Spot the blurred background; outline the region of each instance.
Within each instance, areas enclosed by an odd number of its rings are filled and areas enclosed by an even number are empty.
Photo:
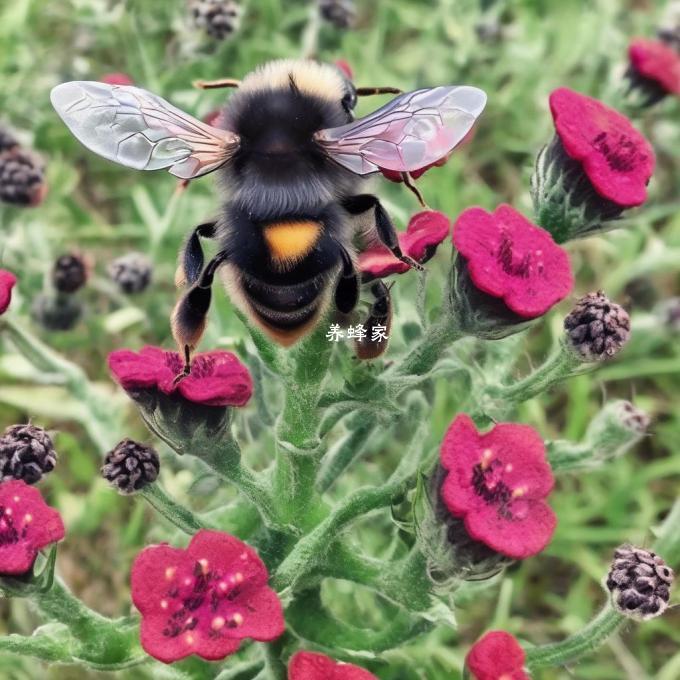
[[[30,208],[0,203],[0,264],[20,278],[11,310],[45,343],[82,367],[122,418],[122,431],[111,433],[111,445],[126,435],[148,442],[150,436],[108,376],[105,357],[112,349],[150,344],[173,347],[167,320],[176,297],[173,279],[178,248],[189,230],[215,213],[219,200],[213,178],[198,179],[182,189],[168,173],[136,173],[103,160],[78,145],[51,108],[48,91],[59,82],[123,76],[201,118],[222,105],[230,91],[199,91],[191,86],[195,79],[240,78],[263,61],[283,57],[314,56],[325,61],[346,60],[359,86],[395,86],[404,89],[463,82],[484,88],[490,100],[473,138],[443,167],[430,170],[418,183],[430,206],[454,218],[471,204],[490,209],[505,201],[530,216],[529,179],[535,154],[553,135],[547,95],[564,85],[616,106],[622,101],[628,44],[633,37],[654,37],[661,26],[680,26],[679,3],[626,0],[563,1],[411,0],[326,2],[323,17],[316,3],[299,0],[226,1],[215,13],[206,1],[164,0],[13,0],[0,3],[0,125],[43,159],[48,193],[39,206]],[[588,475],[562,478],[552,501],[560,522],[547,552],[508,571],[498,585],[461,605],[458,631],[439,630],[387,655],[383,678],[457,679],[468,647],[486,627],[504,628],[536,643],[560,639],[584,626],[605,600],[600,584],[615,546],[626,541],[650,545],[654,528],[677,495],[680,478],[680,304],[671,298],[680,294],[680,103],[669,97],[633,119],[654,144],[659,159],[646,208],[629,214],[618,231],[567,244],[578,277],[574,296],[601,288],[633,313],[633,340],[619,358],[594,374],[577,378],[545,397],[525,403],[517,417],[550,438],[579,439],[606,398],[629,398],[653,418],[649,437],[633,452]],[[41,489],[64,516],[69,538],[59,549],[58,568],[66,581],[92,608],[113,616],[130,613],[128,574],[131,560],[144,544],[169,537],[168,529],[145,504],[115,495],[97,475],[104,452],[79,423],[83,407],[59,385],[27,364],[6,344],[0,357],[0,427],[29,420],[52,431],[61,461]],[[546,671],[541,677],[598,680],[680,679],[680,613],[674,609],[661,619],[624,630],[591,657],[571,669]],[[200,511],[232,493],[163,454],[163,485],[177,497]],[[226,347],[251,355],[244,328],[220,292],[201,348]],[[334,488],[337,495],[392,470],[401,452],[394,441],[377,434],[364,461]],[[252,404],[238,422],[247,457],[257,468],[270,461],[267,427]],[[62,667],[48,670],[20,657],[0,656],[0,676],[13,679],[111,677]],[[542,362],[573,301],[566,301],[529,335],[525,368]],[[466,385],[438,384],[429,437],[434,447],[460,405]],[[55,294],[51,271],[63,254],[81,257],[89,273],[85,286],[66,298]],[[413,194],[381,177],[374,188],[401,229],[419,208]],[[327,594],[335,610],[373,620],[373,598],[362,589],[336,584]],[[1,600],[0,633],[31,633],[38,620],[23,602]],[[417,318],[414,281],[405,275],[395,283],[397,328]],[[432,262],[427,309],[436,309],[449,254],[444,245]],[[388,99],[376,96],[359,102],[359,115],[373,109]],[[390,352],[403,351],[409,334],[397,333]],[[381,539],[369,523],[359,529],[373,545]],[[262,388],[273,415],[278,396]],[[141,669],[117,673],[120,678],[144,677]]]

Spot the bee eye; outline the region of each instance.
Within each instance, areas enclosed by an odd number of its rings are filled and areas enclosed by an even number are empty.
[[[357,102],[357,97],[356,92],[353,88],[345,93],[341,101],[341,104],[343,108],[347,113],[351,114],[356,106]]]

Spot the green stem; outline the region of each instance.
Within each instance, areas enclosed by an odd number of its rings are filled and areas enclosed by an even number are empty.
[[[408,641],[432,628],[432,623],[420,617],[411,615],[407,611],[394,607],[388,619],[377,629],[370,629],[353,625],[337,619],[325,610],[318,589],[312,589],[297,596],[286,612],[286,619],[295,634],[312,643],[330,649],[343,649],[361,652],[371,652],[376,653],[399,648]]]
[[[218,476],[234,484],[239,490],[259,511],[265,523],[272,527],[283,528],[276,511],[271,486],[264,478],[242,464],[238,445],[230,436],[226,442],[222,442],[203,451],[200,459]]]
[[[408,480],[398,479],[381,487],[361,489],[353,493],[326,518],[298,542],[277,570],[272,581],[275,589],[280,592],[289,587],[294,588],[302,577],[318,566],[326,552],[341,530],[357,518],[377,509],[390,506],[395,499],[406,492],[409,484]]]
[[[268,680],[286,680],[287,674],[286,668],[281,658],[284,644],[283,637],[271,643],[265,645],[264,649],[265,665]]]
[[[441,318],[427,329],[424,338],[401,361],[390,376],[420,376],[428,373],[434,366],[449,346],[463,335],[455,326],[452,318],[447,314],[442,314]]]
[[[172,499],[157,483],[153,483],[146,486],[138,493],[147,500],[152,507],[175,526],[188,535],[192,536],[199,530],[205,528],[213,528],[209,522],[201,519],[189,510]]]
[[[56,640],[47,635],[37,634],[30,636],[25,636],[12,634],[10,635],[0,636],[0,652],[5,653],[10,653],[39,659],[46,662],[55,663],[66,663],[72,661],[70,652],[66,644],[66,640],[60,639]]]
[[[323,493],[329,489],[335,481],[362,453],[365,445],[376,426],[375,415],[363,412],[358,414],[351,424],[351,429],[337,447],[328,453],[323,461],[317,478],[316,485],[319,492]]]
[[[512,385],[488,385],[485,391],[487,396],[504,402],[521,403],[540,394],[559,382],[574,375],[584,372],[584,365],[577,355],[561,341],[559,347],[545,363],[528,376]],[[589,364],[585,370],[593,367]]]
[[[414,612],[422,612],[427,610],[431,603],[430,593],[431,584],[427,576],[425,559],[419,551],[413,550],[404,558],[395,562],[388,562],[362,555],[357,548],[337,541],[329,551],[318,571],[321,576],[351,581],[368,587],[394,603]]]
[[[576,660],[582,656],[591,652],[598,647],[626,621],[625,617],[620,614],[608,603],[595,618],[586,625],[582,630],[560,642],[526,649],[526,663],[530,671],[548,667],[562,665]]]

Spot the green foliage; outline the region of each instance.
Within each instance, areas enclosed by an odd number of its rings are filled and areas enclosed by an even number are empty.
[[[0,7],[0,118],[47,159],[49,194],[43,206],[29,211],[0,205],[0,263],[20,275],[11,316],[30,326],[37,348],[15,327],[0,338],[0,425],[29,420],[59,431],[56,442],[62,460],[42,490],[64,516],[69,538],[59,549],[58,571],[76,594],[90,607],[114,618],[129,615],[128,570],[133,557],[144,545],[161,540],[181,541],[174,529],[214,524],[260,546],[284,593],[310,563],[333,578],[342,564],[360,582],[375,583],[375,558],[402,560],[389,512],[376,513],[354,525],[352,536],[368,556],[363,562],[319,550],[324,540],[370,509],[388,506],[411,489],[406,442],[415,433],[408,418],[391,430],[390,400],[368,395],[382,406],[364,418],[333,425],[357,403],[343,401],[343,384],[374,390],[371,369],[357,369],[344,346],[329,359],[337,392],[328,391],[328,453],[317,485],[336,506],[316,503],[311,462],[322,453],[309,412],[317,397],[329,344],[310,344],[308,359],[271,349],[249,331],[219,290],[202,347],[237,350],[256,376],[257,397],[233,422],[243,459],[257,471],[269,466],[276,450],[280,463],[271,481],[276,503],[266,511],[272,533],[264,540],[255,514],[225,479],[256,501],[268,491],[233,465],[176,458],[164,447],[161,486],[148,493],[151,506],[164,508],[165,519],[138,500],[126,502],[95,480],[104,452],[123,436],[150,438],[137,415],[112,389],[105,364],[108,351],[147,343],[172,347],[168,318],[176,297],[173,281],[177,250],[189,229],[216,213],[220,197],[211,179],[197,180],[181,193],[175,179],[164,173],[136,173],[96,158],[75,142],[49,105],[48,91],[59,82],[120,71],[199,117],[222,104],[226,92],[193,90],[192,80],[241,76],[265,60],[315,51],[321,60],[348,59],[359,85],[391,85],[407,89],[435,84],[465,82],[484,88],[490,101],[472,142],[418,182],[430,206],[453,217],[470,204],[492,209],[504,200],[530,216],[529,179],[535,154],[552,133],[546,95],[561,84],[619,105],[626,46],[630,36],[652,34],[663,8],[660,3],[517,0],[481,3],[471,0],[360,0],[358,29],[344,33],[310,22],[309,4],[300,0],[249,0],[241,30],[232,41],[216,44],[196,35],[182,1],[16,0]],[[551,501],[560,523],[547,551],[505,573],[490,589],[460,594],[456,631],[402,613],[389,586],[405,575],[383,574],[380,616],[369,588],[344,589],[341,580],[319,589],[311,578],[290,616],[294,633],[327,636],[352,659],[353,644],[382,653],[393,640],[425,634],[365,662],[382,680],[457,679],[468,647],[488,625],[539,644],[557,641],[579,632],[600,608],[604,598],[600,583],[614,547],[627,540],[647,545],[675,499],[680,478],[679,344],[657,309],[631,298],[632,283],[646,281],[659,299],[678,294],[680,253],[680,134],[678,102],[668,99],[634,121],[653,142],[659,158],[648,207],[623,219],[619,230],[568,245],[581,294],[597,288],[633,308],[633,339],[621,356],[598,372],[573,378],[544,393],[500,387],[544,362],[558,342],[566,301],[527,334],[480,346],[463,339],[429,388],[426,416],[420,403],[398,403],[427,425],[417,432],[421,450],[432,457],[453,415],[476,405],[480,387],[488,388],[488,399],[519,399],[500,408],[497,414],[534,425],[569,466],[569,455],[586,456],[594,436],[589,427],[606,398],[631,398],[653,417],[652,434],[632,450],[581,476],[561,475]],[[540,673],[545,680],[645,678],[674,679],[680,671],[680,614],[672,609],[664,618],[622,631],[573,669],[551,668]],[[95,258],[94,274],[81,293],[85,316],[73,331],[47,332],[28,321],[32,298],[47,287],[53,259],[74,247]],[[387,363],[424,344],[451,341],[447,334],[423,337],[423,319],[437,322],[449,257],[448,245],[430,263],[424,294],[418,297],[415,272],[399,277],[394,286],[395,326]],[[106,277],[107,262],[131,249],[148,253],[154,262],[154,283],[140,296],[123,296]],[[61,678],[109,677],[90,669],[122,660],[98,658],[92,649],[89,667],[59,666],[47,671],[37,662],[11,653],[11,644],[0,647],[0,675],[15,680],[48,674]],[[167,671],[152,663],[120,671],[117,677],[212,678],[216,667],[188,660]],[[40,619],[24,600],[3,601],[2,634],[31,635]],[[402,186],[375,179],[377,192],[400,227],[419,206]],[[81,656],[69,630],[45,630],[43,660]],[[411,354],[410,370],[393,369],[381,396],[393,397],[413,385],[405,379],[433,367]],[[251,678],[261,667],[245,655],[230,661],[220,678]],[[502,27],[498,40],[481,41],[477,26],[496,22]],[[48,349],[39,368],[19,357]],[[332,615],[311,617],[320,599],[329,602]],[[291,552],[290,524],[307,533]],[[307,492],[286,497],[296,479]],[[374,99],[360,102],[360,114],[376,106]],[[363,638],[354,621],[374,626]],[[289,458],[281,453],[282,440],[295,449]],[[288,394],[277,384],[272,368],[278,371]],[[498,385],[478,380],[493,373]]]

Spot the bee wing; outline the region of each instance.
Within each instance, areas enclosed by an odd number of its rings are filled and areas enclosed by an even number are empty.
[[[424,167],[444,157],[462,140],[486,105],[486,95],[481,89],[468,86],[442,86],[403,94],[368,116],[343,126],[320,131],[316,135],[316,139],[333,159],[356,174],[363,175],[378,171],[380,168],[403,172],[410,172]]]
[[[210,126],[177,109],[162,98],[140,88],[86,81],[73,81],[56,86],[50,94],[54,108],[77,139],[90,150],[110,160],[135,169],[148,170],[166,168],[174,175],[183,179],[198,177],[216,169],[227,161],[240,140],[235,133]]]

